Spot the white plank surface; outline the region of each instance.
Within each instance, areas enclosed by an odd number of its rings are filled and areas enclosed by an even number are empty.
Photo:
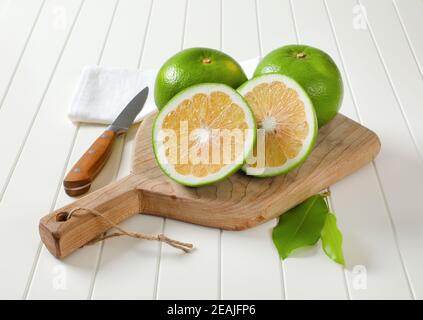
[[[423,185],[423,133],[420,123],[423,80],[423,40],[421,36],[423,5],[422,1],[344,0],[211,0],[87,0],[75,1],[53,0],[16,1],[0,0],[0,47],[3,53],[0,62],[0,143],[3,152],[0,161],[0,224],[6,227],[0,235],[0,298],[102,299],[107,298],[151,299],[186,298],[326,299],[423,298],[423,262],[421,251],[423,217],[418,201]],[[228,232],[191,225],[141,214],[123,223],[125,228],[152,234],[163,232],[172,237],[194,243],[198,248],[188,256],[159,243],[120,238],[84,248],[62,261],[54,259],[40,243],[37,228],[39,217],[73,200],[64,194],[60,183],[65,172],[105,127],[85,124],[77,127],[67,120],[68,105],[83,66],[99,63],[103,66],[146,69],[157,68],[171,55],[185,47],[203,46],[221,48],[239,61],[263,55],[280,46],[300,42],[321,48],[331,55],[341,70],[345,85],[345,95],[341,112],[373,129],[381,138],[382,150],[375,162],[331,187],[331,203],[344,237],[344,252],[347,264],[344,270],[326,258],[319,247],[300,251],[281,263],[269,235],[276,220],[244,232]],[[133,140],[137,126],[133,126],[126,137],[119,138],[109,161],[93,185],[93,190],[129,174]]]
[[[407,38],[409,46],[412,51],[417,63],[419,66],[420,73],[423,73],[423,40],[421,34],[422,26],[423,6],[423,2],[419,0],[409,0],[405,1],[399,0],[392,0],[400,20],[404,32]]]
[[[422,160],[423,158],[423,127],[420,120],[421,116],[421,101],[423,101],[423,77],[419,70],[418,65],[414,59],[412,51],[408,45],[406,36],[401,27],[401,23],[397,16],[394,5],[392,3],[382,0],[370,1],[366,0],[362,0],[361,3],[366,9],[368,22],[368,29],[374,41],[377,50],[377,54],[380,56],[389,80],[404,118],[409,128],[414,141],[418,147]]]
[[[14,74],[30,37],[40,14],[44,1],[40,0],[31,1],[23,0],[9,0],[0,2],[0,44],[2,55],[0,62],[0,107],[14,78]],[[22,10],[22,6],[25,6],[25,10]]]
[[[270,234],[272,227],[276,221],[272,221],[250,230],[234,232],[222,231],[221,248],[221,298],[226,299],[280,299],[283,295],[281,272],[281,268],[278,256],[273,246]],[[223,50],[238,60],[244,60],[254,58],[260,55],[259,34],[257,24],[256,6],[255,1],[230,0],[223,2]],[[242,6],[242,15],[239,11]]]
[[[368,166],[351,177],[347,177],[340,183],[331,187],[333,208],[338,217],[338,221],[344,234],[344,249],[347,265],[346,271],[348,289],[347,293],[352,299],[370,297],[383,286],[392,290],[385,290],[385,297],[409,297],[409,292],[389,219],[374,170],[372,166]],[[328,18],[324,2],[320,1],[301,0],[297,1],[293,5],[300,41],[322,49],[329,53],[340,68],[344,82],[344,97],[341,112],[358,121],[357,112],[350,91],[348,79],[342,64]],[[362,264],[367,270],[368,285],[366,290],[361,290],[360,286],[353,285],[357,278],[354,270],[358,270]],[[357,250],[358,243],[356,239],[361,239],[360,243],[370,243],[373,245],[361,246],[361,250]],[[377,228],[379,233],[371,233],[370,228]],[[359,201],[355,199],[361,199],[366,195],[366,201]],[[343,297],[340,290],[339,297]],[[356,214],[357,209],[361,214]],[[356,203],[353,207],[351,202]],[[368,219],[363,219],[364,215]],[[336,282],[340,282],[340,278]]]
[[[162,245],[162,247],[158,277],[157,298],[162,299],[218,299],[220,288],[220,269],[219,265],[220,257],[220,230],[192,225],[167,219],[164,226],[164,233],[168,236],[182,241],[191,242],[195,245],[195,250],[189,254],[184,254],[166,245]],[[220,0],[207,1],[187,0],[186,11],[182,13],[184,18],[179,20],[185,22],[182,30],[181,44],[182,48],[197,47],[208,47],[220,49]]]
[[[345,284],[344,275],[341,267],[328,260],[318,243],[316,247],[302,250],[295,254],[289,259],[283,261],[283,266],[285,285],[285,298],[288,299],[343,299],[347,298]],[[279,21],[267,33],[263,30],[262,42],[264,48],[277,48],[281,46],[296,43],[309,43],[303,39],[300,30],[306,26],[300,25],[298,20],[302,13],[302,8],[306,9],[306,12],[314,13],[309,7],[306,8],[297,2],[268,0],[261,3],[266,3],[266,6],[262,5],[263,9],[263,16],[266,17],[273,12],[284,12],[284,18],[278,20],[274,19],[273,21]],[[275,39],[280,40],[278,45]],[[266,19],[261,20],[264,24]],[[281,20],[285,22],[279,22]]]
[[[92,296],[93,299],[107,299],[111,298],[126,299],[152,299],[155,297],[157,278],[156,279],[159,247],[159,243],[155,242],[139,241],[132,239],[124,238],[120,238],[112,241],[105,242]],[[138,215],[123,223],[121,226],[127,229],[150,234],[156,234],[162,231],[161,220],[150,216]],[[127,136],[119,170],[118,178],[121,178],[129,174],[131,163],[133,140],[138,126],[134,126],[130,130]]]
[[[133,239],[121,238],[105,242],[92,296],[93,299],[104,299],[113,298],[117,296],[122,299],[153,299],[156,282],[157,260],[159,244],[155,242],[138,241]],[[142,64],[145,45],[145,35],[150,26],[153,1],[144,1],[138,4],[138,8],[134,11],[134,1],[130,0],[125,4],[126,12],[121,14],[123,24],[126,19],[128,21],[124,25],[128,28],[137,30],[138,35],[134,33],[128,41],[135,42],[139,39],[139,50],[127,50],[138,52],[137,56],[130,60],[126,60],[126,68],[137,68],[141,57]],[[161,230],[161,219],[139,215],[121,224],[125,228],[149,234],[158,234]],[[131,165],[132,149],[132,142],[138,126],[134,126],[130,130],[125,140],[125,147],[122,154],[121,162],[117,177],[119,179],[129,174]],[[115,63],[119,63],[119,55],[116,55]],[[142,20],[138,15],[142,11]],[[119,32],[115,36],[119,38]],[[137,29],[132,27],[138,25]],[[129,13],[130,9],[134,13]],[[128,30],[123,33],[132,31]]]
[[[48,150],[54,150],[54,154],[43,170],[39,170],[41,181],[43,172],[50,172],[52,181],[47,185],[54,185],[53,193],[47,189],[43,193],[51,193],[51,201],[36,211],[37,220],[46,212],[64,205],[72,200],[63,194],[62,183],[63,175],[70,165],[68,158],[76,137],[76,127],[70,123],[66,116],[69,106],[62,101],[69,101],[79,77],[81,69],[85,65],[98,63],[102,53],[115,7],[116,2],[112,0],[103,1],[99,0],[88,0],[84,3],[74,31],[65,52],[42,108],[27,145],[33,150],[40,150],[38,163],[42,163],[43,155],[53,153]],[[60,261],[51,256],[46,249],[42,247],[28,293],[28,298],[36,299],[40,298],[67,299],[78,298],[83,299],[88,297],[97,255],[97,246],[89,246],[68,259]],[[22,174],[27,176],[31,166],[31,160],[34,160],[34,151],[28,150],[27,154],[22,156],[21,163],[25,165],[22,169]],[[50,127],[53,133],[49,143],[43,142],[43,135],[45,135],[45,127]],[[86,135],[87,139],[95,138],[99,127],[92,126]],[[78,145],[74,149],[79,147],[78,151],[72,153],[70,161],[75,161],[82,152],[82,146]],[[23,186],[23,177],[15,182],[17,186]],[[53,164],[61,162],[62,166],[56,169]],[[57,117],[51,117],[52,109],[57,113]],[[91,17],[95,13],[97,18],[94,23]],[[56,124],[58,117],[63,121]],[[102,182],[100,178],[96,183]]]
[[[40,15],[39,20],[34,29],[7,93],[0,111],[0,143],[3,149],[9,151],[2,156],[2,166],[0,166],[0,199],[3,194],[33,121],[36,115],[67,40],[81,1],[48,0]],[[58,15],[57,7],[64,13]],[[15,109],[19,107],[19,113]],[[25,90],[25,94],[21,93]]]
[[[383,147],[375,161],[378,177],[382,185],[382,190],[389,212],[394,224],[394,230],[409,278],[415,295],[423,282],[421,270],[421,251],[417,243],[421,243],[423,235],[421,231],[423,217],[416,213],[421,212],[419,200],[423,186],[423,168],[421,160],[391,86],[382,62],[379,57],[368,29],[354,28],[351,23],[351,8],[358,4],[352,0],[341,5],[334,1],[327,1],[328,9],[335,31],[339,46],[348,75],[353,94],[361,121],[367,126],[371,128],[379,135]]]
[[[65,159],[54,162],[49,166],[48,156],[52,149],[42,147],[55,139],[45,141],[49,134],[45,129],[49,128],[50,134],[58,126],[63,125],[65,129],[70,125],[57,110],[63,100],[55,104],[48,117],[56,122],[51,126],[44,124],[37,140],[37,145],[27,143],[17,166],[0,205],[0,225],[7,226],[1,234],[0,253],[3,261],[9,262],[0,264],[0,274],[2,286],[0,297],[7,297],[20,298],[24,295],[28,279],[40,246],[37,229],[39,217],[45,212],[50,211],[52,200],[57,189],[54,176],[51,176],[55,169],[61,172]],[[17,157],[22,141],[16,138],[22,138],[28,129],[24,127],[25,123],[29,126],[32,119],[31,111],[37,108],[46,85],[54,67],[54,62],[62,48],[66,37],[77,14],[80,2],[64,3],[68,6],[68,23],[66,28],[62,30],[53,30],[51,23],[51,13],[54,7],[61,2],[49,1],[43,9],[40,20],[35,29],[19,66],[17,72],[2,109],[0,122],[15,119],[17,128],[5,134],[1,140],[2,149],[9,151],[2,154],[2,164],[8,165],[10,159]],[[43,48],[52,50],[43,58],[44,53]],[[44,190],[42,198],[36,191]],[[15,143],[9,150],[8,143]],[[25,88],[25,94],[21,94],[22,88]],[[58,144],[65,142],[57,139]],[[14,277],[18,272],[20,277]],[[50,36],[51,44],[47,41]],[[9,121],[6,125],[10,126]]]
[[[117,3],[116,11],[108,34],[107,41],[102,52],[100,64],[113,67],[134,68],[138,66],[139,57],[148,20],[151,1],[139,1],[135,3],[133,0],[122,0]],[[92,289],[96,275],[99,262],[102,258],[101,243],[94,246],[85,248],[81,252],[85,250],[87,255],[83,258],[75,258],[75,266],[78,268],[73,268],[67,272],[67,278],[77,280],[70,282],[78,284],[75,288],[67,291],[72,292],[71,298],[89,298],[93,295],[97,295],[105,298],[109,294],[114,292],[109,289],[113,289],[113,282],[103,281],[103,273],[100,273],[100,280],[96,283],[96,287]],[[116,178],[117,173],[119,166],[123,144],[123,137],[116,141],[112,155],[105,167],[95,181],[92,187],[92,190],[98,189]],[[79,128],[69,166],[73,164],[82,153],[104,129],[104,126],[94,126],[84,125]],[[61,191],[56,208],[72,200]],[[54,263],[54,261],[46,251],[46,257],[39,258]],[[106,252],[106,262],[102,261],[102,265],[106,266],[108,261]],[[77,262],[83,259],[85,268]],[[119,281],[119,277],[113,277],[108,279]],[[125,289],[121,283],[120,288]],[[143,17],[138,13],[143,12]],[[39,283],[43,283],[42,277]],[[122,50],[126,55],[122,55]],[[104,286],[105,290],[100,289]],[[106,267],[104,270],[107,274]],[[121,36],[125,33],[125,37]],[[67,266],[67,259],[65,263]]]

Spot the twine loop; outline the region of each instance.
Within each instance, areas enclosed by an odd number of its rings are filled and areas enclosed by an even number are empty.
[[[153,235],[149,235],[142,233],[138,232],[134,232],[126,230],[120,227],[109,218],[100,213],[99,211],[92,209],[77,207],[68,212],[59,212],[56,216],[56,221],[67,221],[73,217],[82,216],[90,214],[103,219],[105,221],[113,228],[117,229],[118,231],[113,233],[105,234],[98,236],[86,244],[91,245],[96,243],[110,238],[122,236],[126,236],[142,240],[159,241],[181,250],[187,253],[193,249],[193,245],[190,243],[186,243],[182,242],[169,238],[163,234]]]

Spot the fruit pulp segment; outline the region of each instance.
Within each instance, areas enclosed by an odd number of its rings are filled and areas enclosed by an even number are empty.
[[[233,102],[229,95],[220,91],[215,91],[208,94],[198,93],[189,98],[184,100],[173,110],[166,115],[162,124],[162,129],[172,130],[175,134],[177,147],[177,160],[173,167],[180,175],[192,175],[196,177],[204,177],[210,174],[216,173],[229,164],[235,161],[244,151],[244,145],[246,134],[245,130],[248,129],[244,110],[240,106]],[[166,148],[166,156],[171,163],[170,151]]]
[[[304,104],[295,90],[286,86],[283,82],[278,81],[274,81],[269,83],[261,83],[255,87],[245,95],[245,99],[252,109],[257,122],[258,129],[263,129],[265,132],[265,167],[277,167],[281,166],[289,160],[296,157],[302,149],[303,143],[307,136],[309,131]],[[257,157],[257,152],[255,149],[253,155]],[[250,167],[257,167],[257,162]]]

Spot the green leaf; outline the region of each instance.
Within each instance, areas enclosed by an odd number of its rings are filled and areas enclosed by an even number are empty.
[[[322,229],[321,234],[322,243],[322,247],[327,256],[339,264],[344,265],[344,259],[342,249],[342,242],[343,238],[341,233],[337,226],[336,221],[336,216],[332,213],[329,212],[326,217],[326,220]]]
[[[325,222],[326,216],[329,210],[325,201],[321,195],[314,195],[297,206],[289,210],[280,217],[278,224],[273,230],[272,235],[273,241],[281,258],[284,259],[288,257],[292,251],[298,248],[315,244],[319,240],[323,226]]]

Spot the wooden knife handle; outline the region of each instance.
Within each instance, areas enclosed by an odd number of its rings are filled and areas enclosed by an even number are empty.
[[[105,164],[111,153],[113,144],[116,138],[116,132],[111,130],[106,130],[96,140],[72,168],[65,178],[63,183],[66,193],[71,196],[77,196],[86,193],[90,188],[92,182],[95,177],[100,171]]]

